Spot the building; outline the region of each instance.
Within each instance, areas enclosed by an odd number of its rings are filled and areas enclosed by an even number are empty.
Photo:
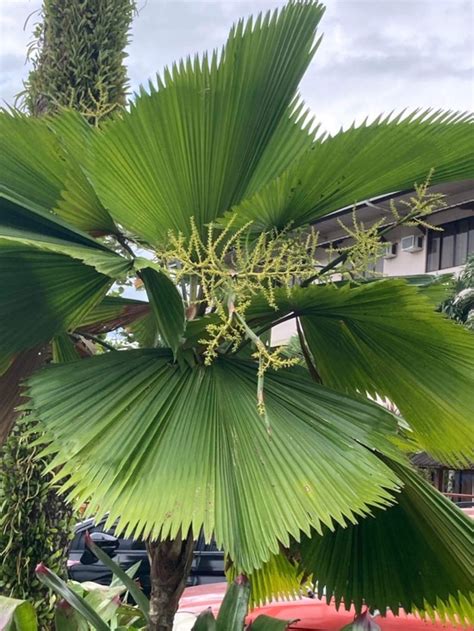
[[[441,274],[448,273],[459,274],[470,255],[474,255],[474,180],[432,186],[430,191],[444,194],[445,207],[427,216],[427,223],[443,229],[439,230],[409,226],[401,226],[387,232],[385,236],[386,244],[385,255],[376,262],[373,272],[383,277],[394,277],[427,274]],[[434,460],[426,453],[412,455],[412,461],[439,490],[444,492],[456,502],[472,505],[474,494],[474,466],[470,465],[462,470],[453,470],[449,466]],[[327,259],[325,251],[330,245],[344,246],[350,244],[350,239],[340,223],[351,226],[353,208],[345,208],[331,214],[315,223],[319,236],[320,249],[316,252],[318,260],[324,263]],[[388,220],[381,228],[390,226],[393,216],[390,210],[390,203],[392,199],[398,208],[403,208],[402,201],[413,195],[413,190],[386,196],[359,204],[356,209],[358,220],[367,228],[383,218]],[[272,344],[285,344],[297,331],[293,320],[277,326],[272,330]]]
[[[442,230],[432,230],[418,227],[402,226],[393,229],[385,235],[386,245],[386,254],[373,266],[375,274],[385,277],[392,277],[424,274],[459,273],[466,261],[469,255],[474,255],[474,179],[432,186],[430,192],[443,193],[446,206],[426,217],[429,224],[442,228]],[[331,245],[340,247],[350,243],[350,239],[339,222],[351,227],[353,208],[349,207],[334,212],[313,224],[319,233],[319,247],[316,253],[319,261],[323,262],[327,260],[326,250]],[[363,202],[356,207],[357,219],[367,228],[380,220],[388,220],[382,227],[388,227],[394,220],[389,206],[392,199],[398,209],[403,210],[402,201],[409,199],[413,195],[413,191],[406,191]],[[275,327],[272,332],[272,344],[277,345],[286,343],[290,337],[296,333],[295,324],[291,321]]]

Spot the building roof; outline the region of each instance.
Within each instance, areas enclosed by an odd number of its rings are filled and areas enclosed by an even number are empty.
[[[413,190],[396,192],[362,202],[356,205],[358,221],[362,222],[367,227],[379,220],[385,212],[387,216],[387,226],[394,221],[390,210],[390,201],[394,200],[398,208],[403,209],[399,204],[402,200],[408,200],[413,194]],[[445,194],[446,207],[435,212],[442,212],[455,206],[465,208],[474,209],[474,179],[444,183],[430,187],[430,192]],[[343,219],[351,214],[354,208],[352,205],[338,210],[314,222],[321,236],[321,245],[327,236],[340,230],[339,220]]]
[[[453,467],[449,465],[441,463],[433,458],[425,452],[418,452],[420,453],[413,454],[410,458],[412,464],[420,468],[448,469],[452,469]],[[474,470],[474,463],[471,463],[462,468],[456,468],[456,470],[470,471]]]

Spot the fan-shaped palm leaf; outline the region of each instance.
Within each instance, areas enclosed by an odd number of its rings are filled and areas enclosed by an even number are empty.
[[[472,412],[474,408],[474,340],[466,331],[434,312],[431,303],[413,287],[401,280],[384,280],[353,287],[346,285],[341,287],[317,285],[304,289],[295,289],[289,298],[282,292],[278,300],[279,309],[276,313],[264,305],[264,301],[256,301],[248,316],[256,322],[283,316],[293,317],[300,316],[307,344],[312,353],[324,384],[344,392],[368,394],[374,397],[387,397],[396,404],[412,428],[420,444],[441,460],[454,462],[471,458],[473,453]]]
[[[81,321],[89,310],[102,299],[113,281],[110,277],[97,272],[95,269],[67,256],[38,250],[17,245],[11,246],[3,245],[0,249],[0,284],[9,290],[0,292],[0,357],[7,357],[43,342],[48,342],[55,335],[71,328]]]
[[[128,114],[107,126],[95,144],[95,161],[89,173],[100,199],[120,224],[153,244],[162,241],[170,228],[189,234],[191,216],[200,228],[241,200],[248,191],[254,191],[285,168],[311,144],[313,137],[303,130],[306,118],[301,106],[294,102],[297,86],[315,51],[314,34],[323,12],[323,6],[314,1],[291,2],[278,12],[245,22],[240,21],[232,31],[222,52],[183,62],[166,71],[157,88],[150,85],[150,94],[141,92]]]
[[[321,217],[341,208],[378,196],[400,190],[413,188],[414,182],[420,183],[426,180],[430,170],[434,168],[431,183],[474,178],[474,115],[469,113],[436,112],[426,111],[405,116],[390,117],[344,131],[319,141],[283,174],[233,210],[237,215],[237,225],[252,221],[255,229],[266,230],[276,227],[282,229],[290,224],[294,227],[310,223]]]
[[[67,225],[60,219],[27,201],[22,205],[2,196],[0,200],[0,283],[9,290],[2,292],[0,299],[0,357],[4,359],[20,351],[48,341],[55,335],[80,323],[91,308],[101,300],[115,279],[125,274],[131,268],[132,262],[116,254],[84,233]]]
[[[352,602],[359,611],[364,603],[383,612],[388,606],[396,615],[401,607],[407,612],[419,610],[434,615],[433,609],[451,619],[459,619],[464,623],[474,623],[474,572],[472,562],[472,551],[474,543],[474,523],[451,502],[445,498],[407,466],[387,461],[404,483],[404,487],[396,505],[386,510],[376,511],[374,515],[346,528],[338,527],[332,532],[326,531],[322,537],[314,533],[312,537],[304,537],[298,548],[303,569],[311,573],[317,581],[319,594],[334,595],[338,606],[342,600],[348,609]]]
[[[0,156],[0,188],[14,201],[25,200],[30,201],[47,215],[54,217],[53,213],[69,222],[73,226],[89,232],[115,232],[116,228],[110,216],[98,199],[81,167],[87,163],[88,151],[92,138],[96,132],[78,113],[66,112],[58,117],[50,119],[40,119],[19,114],[2,111],[0,115],[0,136],[2,140],[2,152]]]
[[[248,570],[258,567],[278,550],[278,542],[288,543],[289,533],[298,538],[300,529],[353,521],[356,515],[366,514],[372,505],[386,505],[390,500],[388,489],[395,489],[398,479],[369,449],[377,449],[396,454],[389,440],[397,425],[393,416],[375,404],[350,398],[313,385],[304,373],[268,375],[266,407],[272,435],[255,408],[256,367],[251,363],[223,359],[210,368],[181,369],[171,363],[170,351],[139,350],[112,353],[41,371],[32,378],[29,392],[36,412],[54,442],[51,450],[60,450],[51,467],[63,466],[61,474],[70,476],[66,485],[73,487],[73,497],[84,500],[92,494],[90,513],[110,511],[110,522],[119,517],[121,527],[141,535],[172,536],[191,527],[196,536],[203,526],[208,538],[214,532],[218,544],[223,546],[239,567]]]

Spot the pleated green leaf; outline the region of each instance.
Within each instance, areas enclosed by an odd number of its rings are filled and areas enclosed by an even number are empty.
[[[113,282],[110,277],[98,272],[93,268],[71,257],[20,245],[10,245],[3,243],[0,249],[0,285],[7,290],[0,292],[0,357],[7,357],[41,343],[50,341],[55,335],[72,328],[84,318],[85,314],[101,300]]]
[[[92,138],[97,133],[78,113],[68,112],[53,119],[29,117],[21,114],[0,111],[0,136],[2,143],[2,152],[0,156],[0,187],[14,200],[30,200],[45,213],[50,215],[54,213],[82,230],[101,233],[116,231],[113,221],[98,199],[83,171],[83,165],[87,163],[87,157]]]
[[[0,246],[31,246],[36,249],[70,256],[96,268],[100,272],[116,279],[124,276],[132,266],[131,261],[117,254],[86,234],[68,225],[52,214],[46,213],[22,200],[17,203],[0,194]]]
[[[44,237],[55,238],[72,244],[106,250],[108,249],[87,234],[68,224],[58,216],[49,212],[34,202],[18,194],[9,194],[6,190],[0,189],[0,225],[1,233],[7,235],[8,230],[35,234],[37,238]]]
[[[1,249],[20,249],[41,252],[48,257],[49,253],[63,255],[84,263],[93,268],[102,275],[105,275],[111,279],[118,279],[125,278],[126,274],[132,267],[132,262],[112,252],[99,249],[85,248],[72,245],[67,242],[62,242],[58,240],[48,239],[37,240],[35,235],[23,233],[15,234],[11,230],[8,235],[4,235],[0,234],[0,243]]]
[[[412,286],[401,280],[381,280],[359,286],[330,286],[317,285],[304,289],[296,289],[289,298],[282,293],[279,299],[280,310],[275,313],[263,301],[256,301],[249,315],[257,321],[288,314],[300,317],[306,340],[324,384],[347,393],[366,393],[373,397],[387,397],[396,404],[405,419],[410,425],[420,445],[439,460],[453,463],[472,458],[474,450],[474,435],[472,429],[472,411],[474,407],[474,337],[433,310],[432,304]]]
[[[132,323],[137,323],[147,317],[151,317],[150,304],[144,301],[126,298],[119,296],[107,296],[90,311],[85,316],[78,325],[78,330],[94,334],[99,334],[108,332],[123,327],[129,327]],[[143,346],[148,347],[154,346],[154,343],[144,343]]]
[[[302,105],[295,100],[296,89],[315,51],[314,34],[323,12],[323,6],[316,1],[306,0],[302,2],[291,2],[279,11],[238,23],[232,30],[224,48],[200,59],[182,61],[157,80],[157,88],[150,84],[149,95],[143,89],[127,114],[107,125],[95,143],[95,157],[89,172],[98,196],[116,220],[130,231],[155,244],[166,238],[169,228],[189,234],[192,216],[200,229],[244,198],[246,194],[255,191],[286,168],[311,145],[312,135],[307,132],[307,117]]]
[[[151,311],[143,317],[138,319],[126,326],[127,331],[133,335],[133,339],[136,340],[141,348],[155,348],[164,345],[158,328],[158,323],[156,318]]]
[[[235,208],[237,226],[253,220],[255,230],[268,230],[275,227],[282,229],[290,223],[294,227],[309,223],[334,211],[374,197],[405,189],[413,189],[414,183],[423,183],[433,168],[432,184],[474,178],[474,115],[470,113],[427,111],[402,116],[379,118],[372,123],[350,128],[335,135],[315,142],[312,148],[279,177]]]
[[[432,617],[436,615],[468,624],[474,624],[474,569],[472,561],[474,542],[474,522],[449,500],[444,497],[409,467],[387,461],[404,483],[404,487],[395,506],[375,512],[373,516],[345,528],[337,526],[333,532],[326,531],[322,537],[315,533],[310,537],[304,536],[301,543],[296,546],[301,554],[301,566],[313,575],[317,583],[320,596],[325,592],[327,597],[334,596],[337,605],[343,604],[348,609],[353,602],[359,612],[365,604],[384,613],[388,606],[396,615],[401,607],[407,612],[425,612]]]
[[[251,609],[265,604],[273,599],[294,599],[299,597],[302,591],[301,582],[303,577],[303,573],[300,567],[295,563],[291,561],[283,554],[275,555],[259,569],[253,571],[249,578],[251,587],[250,604]],[[232,565],[226,573],[228,579],[234,579],[237,573],[235,568]]]
[[[80,229],[95,234],[116,233],[117,229],[110,215],[98,198],[86,175],[86,170],[92,158],[92,144],[98,130],[92,126],[79,113],[72,111],[64,111],[58,116],[53,117],[49,124],[55,133],[63,150],[67,166],[67,170],[60,197],[55,208],[58,215]]]
[[[109,522],[119,519],[119,529],[140,536],[174,536],[191,528],[196,537],[203,527],[207,539],[214,531],[217,542],[232,558],[238,570],[250,571],[260,566],[301,531],[352,522],[375,506],[387,505],[398,486],[398,477],[370,451],[375,449],[398,456],[390,441],[396,430],[396,418],[377,405],[336,393],[310,382],[304,371],[271,373],[266,377],[266,404],[270,433],[256,409],[256,368],[255,363],[220,359],[212,367],[184,368],[171,363],[171,352],[157,349],[116,352],[42,370],[30,380],[29,394],[36,415],[54,442],[46,451],[58,452],[50,468],[62,467],[57,477],[70,476],[64,484],[76,501],[91,499],[88,512],[99,515],[109,510]]]
[[[11,113],[0,111],[0,136],[2,140],[2,151],[0,155],[1,186],[10,191],[12,195],[18,194],[25,198],[33,201],[46,212],[50,212],[55,206],[61,192],[66,172],[66,165],[63,159],[60,145],[44,119],[26,116],[19,113]]]
[[[405,280],[408,284],[413,286],[430,301],[431,304],[436,308],[453,293],[453,289],[454,275],[449,273],[439,275],[425,274],[402,277],[397,278]]]
[[[149,268],[141,269],[140,275],[143,280],[151,306],[152,313],[156,322],[158,332],[166,345],[176,353],[178,347],[183,340],[183,336],[185,327],[185,317],[184,304],[182,298],[173,282],[165,273]]]
[[[52,355],[52,361],[55,363],[66,363],[80,359],[80,355],[76,348],[74,343],[68,334],[62,332],[61,334],[53,338],[51,345]]]

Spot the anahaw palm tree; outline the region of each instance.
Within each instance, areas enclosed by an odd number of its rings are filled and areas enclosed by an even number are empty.
[[[251,578],[254,601],[295,591],[302,575],[317,582],[317,589],[347,606],[416,610],[472,620],[471,522],[411,470],[405,451],[417,446],[450,463],[472,458],[473,439],[470,415],[474,404],[472,335],[435,312],[420,287],[401,280],[332,282],[331,273],[358,262],[363,246],[320,265],[314,261],[315,238],[309,227],[314,220],[357,201],[411,187],[432,172],[432,183],[469,178],[474,174],[473,116],[431,111],[384,118],[328,136],[319,136],[296,91],[317,47],[314,36],[324,8],[317,1],[290,2],[280,11],[235,25],[223,50],[177,64],[137,96],[129,111],[95,130],[70,111],[52,119],[33,120],[7,111],[1,115],[3,196],[0,212],[0,336],[3,365],[53,339],[66,354],[70,335],[97,335],[121,326],[132,326],[143,346],[41,369],[28,380],[29,409],[45,429],[46,452],[56,454],[51,465],[75,502],[88,502],[89,514],[104,515],[127,533],[146,538],[153,568],[149,629],[170,629],[191,559],[192,541],[202,531],[226,551],[230,574],[243,573]],[[296,365],[264,344],[266,333],[278,322],[296,319],[308,370]],[[106,296],[112,284],[129,275],[145,286],[148,303]],[[399,419],[366,397],[388,399],[398,407],[408,427],[399,432]],[[115,239],[123,254],[107,247]]]

